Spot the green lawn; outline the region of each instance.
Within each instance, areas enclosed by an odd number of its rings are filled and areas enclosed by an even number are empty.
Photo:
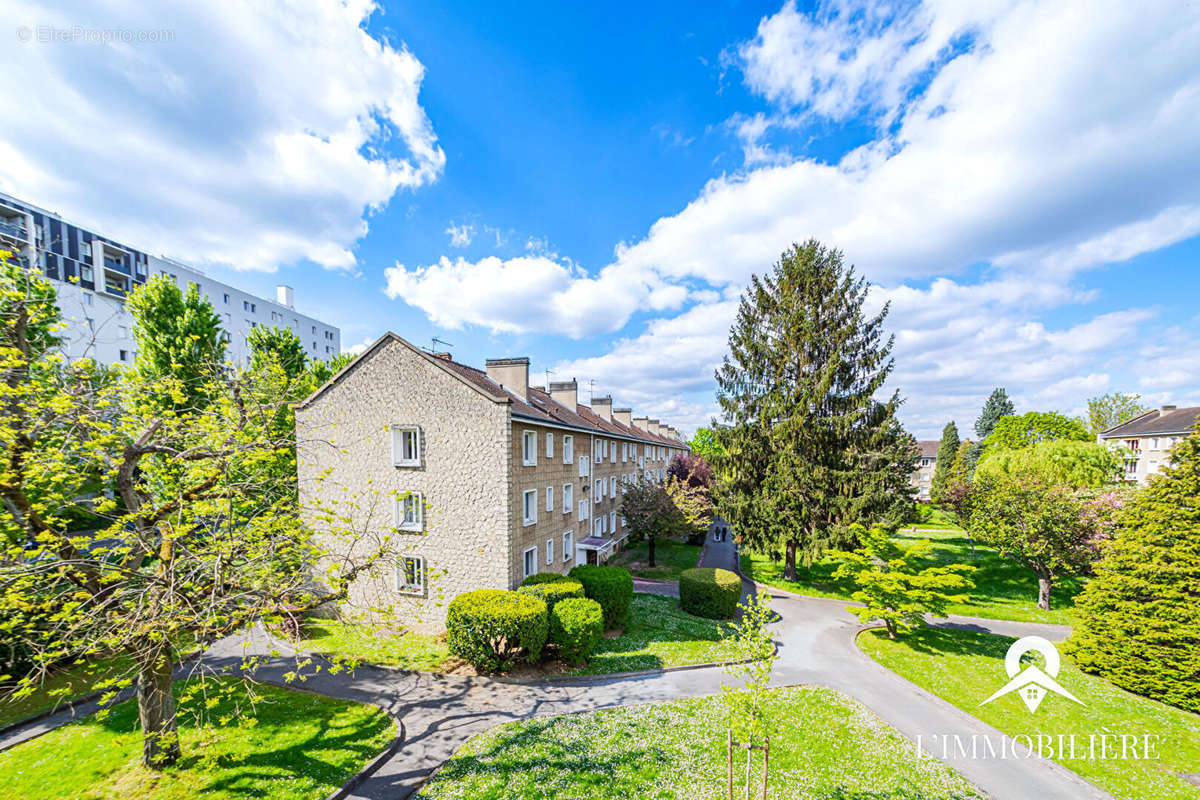
[[[732,655],[734,649],[720,641],[725,623],[693,616],[683,611],[678,599],[648,594],[636,593],[629,619],[620,637],[601,640],[587,665],[576,674],[600,674],[704,663],[717,662]]]
[[[983,706],[979,705],[1008,680],[1003,657],[1013,639],[983,633],[943,629],[924,629],[892,642],[877,631],[866,631],[858,637],[861,648],[877,661],[918,685],[1010,735],[1076,733],[1085,741],[1088,733],[1159,734],[1158,760],[1107,759],[1055,759],[1123,800],[1198,800],[1200,788],[1185,782],[1177,773],[1200,773],[1200,716],[1125,692],[1102,679],[1081,672],[1065,658],[1056,680],[1083,702],[1082,706],[1052,694],[1046,697],[1033,715],[1016,695],[1007,695]]]
[[[696,567],[702,547],[671,540],[656,541],[655,554],[656,565],[653,569],[648,566],[648,544],[643,541],[616,554],[609,561],[609,565],[622,567],[630,571],[635,577],[648,580],[669,581],[677,581],[680,573],[684,570]]]
[[[964,563],[976,566],[977,570],[971,577],[976,584],[969,604],[954,604],[947,609],[949,613],[988,618],[1073,625],[1073,600],[1086,582],[1080,578],[1062,579],[1053,589],[1051,611],[1037,609],[1037,582],[1032,573],[1013,562],[1003,558],[993,549],[973,544],[962,529],[950,527],[942,531],[927,531],[917,534],[901,528],[895,539],[906,546],[926,537],[934,544],[929,564]],[[798,581],[783,580],[783,564],[763,555],[744,552],[740,558],[743,574],[761,583],[806,595],[848,600],[853,590],[851,583],[834,581],[832,576],[838,565],[829,559],[822,559],[807,569],[797,565]]]
[[[726,730],[720,697],[711,697],[670,703],[636,706],[504,724],[473,738],[425,785],[415,798],[434,800],[469,798],[476,800],[591,800],[596,797],[667,800],[724,800],[726,793]],[[769,797],[780,798],[927,800],[982,797],[965,780],[939,761],[915,757],[913,745],[856,702],[832,690],[813,687],[794,687],[772,691],[772,707],[777,723],[770,754]],[[740,781],[746,760],[742,754],[734,774]]]
[[[267,686],[257,686],[253,725],[210,727],[197,725],[193,713],[206,704],[200,694],[183,704],[180,729],[184,757],[177,765],[156,773],[140,766],[141,742],[134,703],[117,704],[105,718],[88,717],[0,754],[0,797],[27,800],[55,798],[182,800],[186,798],[254,798],[258,800],[296,800],[325,798],[385,748],[395,734],[394,724],[386,714],[373,707]],[[226,688],[209,713],[214,719],[249,701],[241,682],[208,680],[208,690]]]
[[[441,671],[450,654],[443,638],[411,632],[398,634],[370,625],[350,623],[334,620],[310,618],[306,622],[304,630],[305,638],[298,643],[299,647],[308,651],[346,658],[353,661],[396,666],[416,670],[432,672]]]
[[[130,661],[125,655],[96,660],[91,664],[72,667],[51,674],[31,694],[18,698],[7,695],[0,698],[0,727],[14,723],[64,704],[75,698],[91,693],[94,687],[129,674]]]

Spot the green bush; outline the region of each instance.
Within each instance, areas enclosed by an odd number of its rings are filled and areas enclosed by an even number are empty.
[[[539,573],[526,579],[518,590],[521,593],[536,597],[546,603],[548,612],[552,612],[557,602],[569,598],[585,598],[583,585],[578,581],[567,576],[550,573]]]
[[[683,609],[693,615],[715,619],[729,619],[735,615],[742,593],[742,582],[738,575],[728,570],[709,568],[692,568],[682,572],[679,581],[680,598]]]
[[[532,663],[540,657],[548,632],[547,604],[541,599],[517,592],[492,589],[481,589],[459,595],[449,605],[446,618],[447,644],[450,650],[482,672],[508,669],[520,658]]]
[[[1081,669],[1101,675],[1124,689],[1200,713],[1200,568],[1200,435],[1183,439],[1172,451],[1174,462],[1128,503],[1118,517],[1118,532],[1095,567],[1095,576],[1075,601],[1079,621],[1065,647]]]
[[[550,613],[549,628],[549,641],[557,647],[562,658],[572,662],[581,663],[586,660],[603,635],[604,629],[604,618],[603,609],[599,603],[593,600],[584,598],[566,598],[557,603]]]
[[[633,599],[633,580],[629,571],[618,567],[595,565],[577,565],[568,574],[583,585],[585,596],[601,604],[604,612],[605,628],[613,628],[623,624],[627,619]]]

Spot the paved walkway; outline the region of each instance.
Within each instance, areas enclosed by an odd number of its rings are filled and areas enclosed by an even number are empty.
[[[405,798],[468,738],[499,723],[532,717],[715,694],[729,678],[719,667],[618,678],[562,680],[523,684],[488,678],[443,676],[361,667],[350,676],[317,674],[301,685],[308,690],[380,706],[403,722],[404,744],[378,770],[356,787],[350,797],[363,799]],[[781,619],[776,625],[779,650],[774,685],[810,684],[828,686],[854,697],[909,738],[942,734],[1003,736],[998,731],[883,668],[860,651],[853,641],[861,626],[844,608],[845,602],[797,596],[764,587]],[[1049,760],[989,760],[961,758],[947,762],[996,800],[1043,798],[1108,798],[1112,797]],[[253,636],[249,642],[226,640],[207,652],[201,662],[206,669],[234,668],[246,653],[264,653],[277,644]],[[1065,627],[961,618],[952,618],[942,624],[1012,635],[1037,634],[1061,640],[1066,633]],[[737,554],[731,541],[715,542],[710,536],[703,552],[702,564],[736,570]],[[281,683],[283,673],[295,669],[295,661],[284,657],[267,662],[256,674],[257,679]],[[639,588],[669,593],[668,587],[640,582]],[[755,587],[745,581],[747,593]]]

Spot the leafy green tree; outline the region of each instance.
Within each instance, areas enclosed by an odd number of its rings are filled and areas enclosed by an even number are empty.
[[[1130,420],[1147,412],[1149,408],[1141,404],[1141,394],[1113,392],[1088,399],[1088,430],[1094,437],[1103,431]]]
[[[1079,574],[1087,571],[1096,555],[1095,530],[1087,515],[1086,498],[1066,486],[1046,480],[1034,474],[981,476],[978,472],[964,505],[968,532],[980,543],[994,547],[1005,557],[1016,561],[1031,571],[1038,579],[1038,608],[1049,611],[1054,582],[1065,574]]]
[[[688,445],[694,455],[704,459],[710,463],[715,456],[719,456],[721,447],[712,428],[701,427],[696,430],[695,435],[688,441]]]
[[[847,609],[865,623],[875,620],[882,621],[890,638],[895,639],[898,632],[906,632],[925,623],[925,614],[946,617],[946,608],[953,603],[966,603],[970,599],[966,592],[975,587],[968,576],[977,568],[963,563],[932,567],[921,567],[932,551],[932,542],[924,539],[904,549],[891,540],[887,532],[880,528],[858,530],[861,548],[854,551],[831,551],[830,557],[841,561],[833,577],[837,580],[852,579],[857,587],[851,598],[864,606],[851,606]]]
[[[270,364],[277,364],[287,378],[294,381],[300,378],[306,370],[307,358],[301,341],[297,334],[289,328],[258,326],[251,330],[247,336],[247,342],[251,351],[251,369],[263,370]]]
[[[655,545],[658,540],[678,534],[683,528],[681,513],[673,501],[665,485],[645,477],[640,477],[635,480],[623,482],[620,512],[630,532],[630,541],[635,542],[645,540],[648,544],[648,566],[655,567]]]
[[[765,593],[753,595],[738,605],[738,613],[734,621],[727,625],[722,641],[731,656],[723,665],[724,671],[736,680],[721,685],[721,699],[726,712],[730,737],[746,748],[758,746],[769,739],[774,723],[771,706],[772,694],[769,687],[778,653],[769,625],[777,619],[777,615],[769,608]],[[728,790],[732,797],[733,787],[731,782]],[[768,766],[764,762],[764,776]]]
[[[352,353],[343,352],[334,356],[327,362],[315,359],[309,362],[304,381],[305,387],[305,397],[323,385],[335,375],[355,360],[357,356]]]
[[[668,496],[678,512],[678,524],[682,534],[687,536],[689,544],[701,544],[714,515],[714,508],[711,498],[713,476],[711,468],[701,456],[677,455],[668,467],[665,486]]]
[[[968,472],[968,477],[972,476],[983,451],[983,442],[992,432],[997,422],[1003,417],[1015,414],[1015,407],[1004,388],[998,387],[992,391],[984,405],[974,427],[977,439],[971,446],[967,460]]]
[[[0,409],[0,445],[5,447],[0,486],[5,502],[0,505],[0,608],[35,609],[38,614],[2,616],[0,634],[28,654],[31,672],[17,678],[14,698],[26,696],[57,665],[89,666],[102,656],[120,655],[131,665],[128,673],[105,677],[109,698],[136,679],[144,764],[157,770],[180,758],[172,673],[187,642],[207,643],[261,621],[278,622],[281,607],[303,610],[343,598],[354,577],[392,554],[390,531],[351,530],[332,524],[326,546],[354,554],[352,562],[331,559],[298,517],[293,475],[279,476],[259,464],[295,442],[274,432],[277,407],[217,365],[188,361],[186,382],[171,374],[152,378],[143,370],[101,376],[88,361],[68,365],[50,345],[60,322],[48,282],[32,273],[6,266],[0,273]],[[81,483],[98,473],[117,496],[94,503],[105,525],[93,534],[72,531],[66,511],[78,501]],[[181,385],[206,400],[202,406],[146,403],[145,397],[178,397]],[[308,514],[343,520],[346,512],[311,509]]]
[[[1029,447],[1042,441],[1063,439],[1088,442],[1095,440],[1081,420],[1052,412],[1028,412],[1019,416],[1008,416],[999,419],[984,443],[985,453]]]
[[[224,363],[225,339],[219,318],[208,301],[200,296],[199,287],[194,283],[189,284],[186,294],[180,291],[173,279],[160,273],[134,290],[127,299],[127,306],[135,319],[134,334],[138,347],[134,366],[141,379],[155,393],[147,399],[176,410],[203,408],[212,398],[208,393],[213,387],[212,375]]]
[[[936,457],[935,470],[931,483],[930,496],[931,501],[937,505],[944,505],[947,499],[946,490],[950,474],[961,443],[955,422],[951,421],[944,427]]]
[[[1096,575],[1075,602],[1079,620],[1067,647],[1081,669],[1101,675],[1122,688],[1200,713],[1200,570],[1200,431],[1175,445],[1172,465],[1166,467],[1119,512],[1117,532],[1094,569]]]
[[[961,513],[962,505],[970,486],[971,474],[971,458],[975,443],[963,441],[959,446],[947,475],[945,485],[942,491],[942,504],[957,513]]]
[[[891,417],[900,399],[893,393],[881,414],[873,398],[892,370],[892,339],[884,339],[883,325],[888,308],[869,318],[864,311],[868,285],[843,261],[841,253],[811,240],[786,250],[768,275],[752,276],[730,333],[729,353],[717,373],[717,400],[729,425],[714,431],[723,452],[713,456],[718,488],[717,504],[720,514],[737,528],[746,546],[763,552],[784,551],[784,577],[794,580],[798,556],[808,565],[832,544],[846,540],[856,499],[865,494],[868,475],[878,467],[867,448],[879,425]]]
[[[1035,476],[1044,481],[1073,488],[1098,488],[1115,483],[1121,478],[1122,459],[1119,453],[1095,442],[1061,439],[1041,441],[1029,447],[1013,450],[1002,450],[987,454],[977,467],[976,477],[1008,476],[1012,477]]]

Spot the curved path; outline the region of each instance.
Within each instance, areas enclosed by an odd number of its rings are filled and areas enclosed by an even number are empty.
[[[445,676],[361,666],[352,675],[319,673],[298,686],[307,690],[381,706],[403,723],[404,742],[391,757],[356,786],[346,797],[368,799],[405,798],[470,737],[500,723],[526,718],[715,694],[729,678],[719,667],[624,677],[600,677],[521,683],[489,678]],[[845,602],[804,597],[761,586],[781,618],[776,624],[779,653],[773,685],[811,684],[831,687],[857,699],[915,743],[918,736],[956,734],[969,740],[973,733],[1002,738],[1003,734],[879,665],[860,651],[853,639],[863,627],[845,609]],[[1107,793],[1051,761],[1041,759],[999,760],[952,758],[946,762],[996,800],[1043,798],[1112,798]],[[219,642],[205,654],[199,665],[206,670],[236,667],[245,655],[280,649],[279,643],[260,637]],[[952,618],[939,624],[1013,635],[1036,634],[1059,640],[1068,632],[1064,627],[966,618]],[[731,541],[708,539],[700,561],[704,565],[737,570],[737,552]],[[283,683],[283,674],[295,670],[295,660],[285,656],[270,660],[255,673],[258,680]],[[55,727],[72,719],[64,713],[63,719],[47,718],[38,727]],[[637,590],[666,592],[666,586],[645,584]],[[745,580],[746,593],[755,592],[754,584]]]

